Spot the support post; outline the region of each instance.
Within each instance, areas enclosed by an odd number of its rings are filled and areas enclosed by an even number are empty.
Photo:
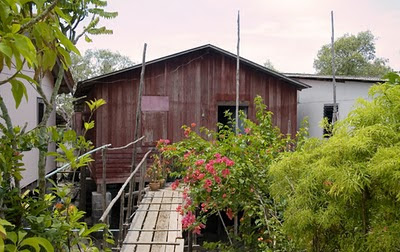
[[[192,252],[193,250],[193,245],[192,236],[193,236],[191,231],[189,229],[188,234],[188,240],[187,238],[188,242],[188,252]]]
[[[333,109],[332,122],[332,126],[337,121],[338,117],[338,112],[336,98],[336,85],[335,70],[336,72],[335,65],[335,59],[334,40],[334,22],[333,11],[331,11],[331,22],[332,30],[331,43],[332,61],[332,74],[333,92]]]
[[[141,125],[141,101],[144,83],[145,65],[145,60],[147,44],[145,43],[144,45],[142,63],[142,68],[141,70],[139,86],[137,102],[136,115],[135,125],[134,132],[134,139],[138,139],[139,132],[139,128]],[[126,216],[128,218],[131,216],[133,196],[132,195],[133,189],[135,185],[132,179],[129,183],[128,205]],[[131,172],[130,170],[131,174],[135,168],[136,161],[137,155],[137,148],[136,144],[134,144],[133,149],[131,165]]]
[[[106,149],[102,149],[102,192],[103,200],[102,204],[103,212],[105,211],[107,206],[106,205],[106,171]]]
[[[121,247],[123,242],[124,237],[123,233],[124,233],[123,229],[124,217],[125,197],[125,193],[122,193],[120,197],[120,212],[119,229],[119,234],[118,243],[118,247]]]
[[[239,55],[240,35],[240,13],[238,10],[237,23],[237,47],[236,66],[236,100],[235,119],[235,130],[236,134],[238,133],[239,125],[239,120],[238,116],[239,112],[239,78],[240,80],[239,71],[240,59]]]
[[[240,11],[238,11],[237,22],[237,44],[236,71],[236,100],[235,119],[235,133],[238,134],[239,132],[239,119],[238,115],[239,111],[239,83],[240,77],[239,73],[240,59],[239,55],[240,35]],[[238,235],[238,219],[237,214],[234,218],[234,232],[235,236]]]

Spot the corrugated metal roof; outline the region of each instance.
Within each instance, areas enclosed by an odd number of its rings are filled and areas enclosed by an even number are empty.
[[[271,75],[284,80],[293,85],[294,85],[300,89],[309,88],[309,85],[297,80],[290,78],[284,74],[278,72],[263,66],[244,58],[240,57],[240,62],[249,65]],[[208,49],[213,50],[222,54],[232,57],[236,58],[236,55],[230,52],[210,44],[205,45],[201,46],[190,49],[166,56],[153,60],[146,62],[146,66],[152,64],[170,59],[184,55],[190,53],[201,50]],[[99,80],[107,77],[112,76],[129,71],[136,69],[141,67],[141,63],[133,66],[117,71],[99,76],[95,77],[82,81],[78,82],[78,89],[83,86],[87,87],[91,85],[93,81]]]
[[[384,80],[380,78],[374,77],[354,76],[335,76],[336,80],[341,81],[350,81],[369,82],[384,82]],[[328,75],[307,74],[304,73],[283,73],[287,76],[293,78],[311,79],[326,80],[332,81],[332,76]]]

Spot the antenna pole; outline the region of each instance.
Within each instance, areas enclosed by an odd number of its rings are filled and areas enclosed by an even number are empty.
[[[335,65],[335,59],[334,40],[334,22],[333,11],[331,11],[331,23],[332,31],[331,42],[332,60],[332,75],[333,93],[333,107],[332,124],[333,124],[337,121],[338,117],[338,113],[336,97],[336,85],[335,70],[336,72]]]
[[[238,115],[239,107],[239,63],[240,61],[239,56],[239,52],[240,34],[240,11],[238,11],[237,22],[237,51],[236,78],[236,101],[235,120],[235,132],[238,133],[239,131],[239,119]]]

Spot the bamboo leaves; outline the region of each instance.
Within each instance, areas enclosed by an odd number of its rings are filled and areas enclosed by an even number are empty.
[[[400,75],[393,73],[386,83],[373,86],[370,91],[372,101],[360,100],[356,107],[345,120],[337,123],[333,129],[333,136],[327,140],[309,139],[300,149],[292,153],[286,153],[282,160],[272,165],[270,172],[272,179],[271,191],[274,198],[287,201],[287,206],[284,213],[283,227],[287,235],[293,238],[299,250],[326,251],[396,251],[400,249],[400,215],[398,210],[400,206],[400,187],[398,182],[400,178],[400,146],[400,86],[396,84]]]

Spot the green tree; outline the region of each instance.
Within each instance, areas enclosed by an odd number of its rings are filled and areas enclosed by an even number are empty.
[[[346,34],[338,39],[334,42],[335,56],[335,66],[337,75],[348,76],[366,76],[381,77],[392,70],[387,64],[388,59],[376,57],[375,44],[376,37],[369,31],[363,31],[365,32],[360,32],[356,35],[352,35]],[[314,61],[314,67],[319,75],[332,75],[332,63],[331,44],[325,44],[318,52],[317,57]]]
[[[264,63],[263,66],[272,70],[275,70],[276,72],[276,69],[272,63],[268,58]]]
[[[128,56],[121,55],[119,52],[113,52],[107,49],[88,49],[83,56],[83,57],[76,54],[72,54],[72,63],[70,67],[73,77],[75,81],[80,81],[105,74],[122,69],[132,66],[134,64]]]
[[[320,251],[400,251],[400,245],[400,187],[398,181],[398,177],[400,173],[400,110],[400,76],[396,74],[390,74],[386,83],[373,86],[370,91],[371,101],[360,99],[356,107],[345,120],[335,123],[333,130],[333,136],[327,140],[311,139],[295,152],[291,153],[285,153],[283,159],[271,166],[270,173],[272,180],[271,192],[275,200],[280,200],[287,203],[284,213],[283,228],[287,236],[291,238],[298,246],[297,250]]]
[[[118,52],[113,52],[107,49],[97,49],[99,50],[90,49],[85,52],[83,57],[76,54],[72,54],[71,57],[72,62],[70,68],[73,77],[76,82],[108,73],[129,67],[134,64],[129,57],[122,55]],[[59,94],[56,99],[57,113],[62,116],[66,123],[66,127],[70,129],[71,123],[71,119],[74,111],[73,104],[76,99],[69,93],[67,94]]]

